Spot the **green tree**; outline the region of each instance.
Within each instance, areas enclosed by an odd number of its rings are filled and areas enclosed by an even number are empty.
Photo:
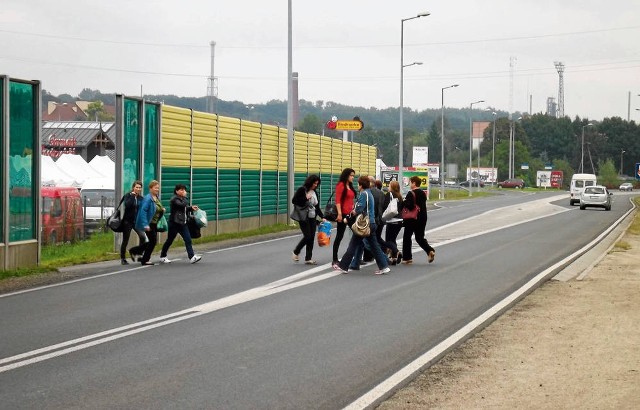
[[[320,118],[313,114],[307,114],[299,124],[296,128],[296,130],[308,133],[311,133],[321,135],[323,130],[324,124]]]
[[[88,119],[91,121],[113,121],[115,120],[114,116],[105,111],[103,101],[94,101],[89,104],[86,111]]]
[[[617,187],[619,183],[617,172],[614,163],[610,158],[606,160],[598,163],[598,167],[599,171],[598,176],[598,183],[606,186],[609,188]]]

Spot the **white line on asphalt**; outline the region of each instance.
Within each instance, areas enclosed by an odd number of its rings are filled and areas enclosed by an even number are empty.
[[[415,376],[424,369],[435,362],[438,358],[478,329],[508,308],[541,282],[545,280],[555,271],[566,265],[590,249],[612,231],[632,210],[622,216],[606,230],[592,241],[572,254],[539,273],[520,288],[500,301],[447,338],[406,366],[376,386],[368,392],[343,409],[346,410],[357,410],[369,408],[377,404],[399,385],[406,380]]]
[[[0,298],[2,298],[37,291],[55,287],[62,286],[94,279],[99,278],[106,277],[119,274],[138,270],[148,268],[148,266],[137,266],[139,267],[130,268],[126,269],[93,276],[76,279],[48,285],[31,288],[4,294],[0,294]]]
[[[331,271],[311,278],[305,278],[330,268],[331,264],[327,263],[307,270],[303,272],[245,291],[177,312],[86,336],[6,358],[0,359],[0,364],[7,364],[0,368],[0,373],[94,346],[111,341],[195,317],[285,291],[341,275],[340,273]],[[563,211],[557,211],[547,215],[518,221],[506,226],[489,229],[479,233],[462,236],[437,243],[441,246],[480,235],[550,216]],[[119,271],[98,276],[106,276],[123,272]],[[144,267],[138,267],[128,270],[136,270]]]
[[[283,281],[278,281],[229,296],[224,298],[170,314],[79,338],[6,358],[0,359],[0,364],[7,364],[0,367],[0,373],[8,371],[74,352],[136,334],[189,319],[254,300],[334,277],[341,274],[337,272],[330,272],[293,283],[284,284]],[[312,271],[318,271],[315,267]]]

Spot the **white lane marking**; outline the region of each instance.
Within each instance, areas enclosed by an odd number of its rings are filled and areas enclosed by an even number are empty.
[[[0,360],[0,364],[11,363],[0,368],[0,373],[6,371],[70,353],[121,338],[132,335],[219,310],[313,283],[341,275],[337,272],[331,272],[306,279],[305,278],[330,268],[331,264],[327,263],[276,281],[210,302],[177,312],[75,339],[10,357]],[[481,232],[439,242],[441,246],[506,228],[540,219],[546,216],[538,216],[511,223],[504,227],[495,227]],[[548,217],[567,210],[553,211]],[[138,267],[131,270],[144,268]]]
[[[568,264],[576,258],[589,250],[611,232],[634,209],[631,209],[592,241],[565,258],[539,273],[520,288],[500,301],[457,331],[379,384],[342,410],[357,410],[369,408],[382,400],[397,386],[406,380],[415,376],[438,358],[486,323],[499,315],[541,282],[545,280],[555,271]]]
[[[327,273],[293,283],[275,286],[276,282],[271,283],[261,287],[255,288],[217,300],[167,315],[94,334],[10,357],[0,359],[0,364],[10,363],[0,367],[0,373],[33,364],[122,338],[210,313],[223,309],[313,283],[340,275],[339,271]]]
[[[0,298],[8,297],[31,292],[57,287],[99,278],[106,277],[119,274],[138,270],[147,268],[150,266],[137,266],[139,267],[129,268],[122,270],[86,277],[81,278],[48,285],[41,286],[22,290],[4,294],[0,294]]]

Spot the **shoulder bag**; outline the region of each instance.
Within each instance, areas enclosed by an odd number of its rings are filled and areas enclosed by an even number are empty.
[[[385,223],[386,222],[394,218],[399,215],[398,208],[398,199],[391,195],[391,198],[389,203],[387,207],[384,211],[382,215],[382,219]]]
[[[308,206],[303,206],[305,207],[299,206],[294,204],[293,209],[290,215],[290,217],[292,220],[300,222],[301,221],[306,221],[308,217]]]
[[[332,192],[325,206],[324,212],[324,216],[326,220],[335,222],[337,219],[338,212],[337,207],[335,203],[336,202],[332,200],[334,193]]]
[[[371,232],[370,221],[368,215],[368,195],[365,191],[366,199],[366,208],[362,213],[358,214],[351,228],[354,234],[360,237],[366,237],[370,236]]]
[[[411,210],[403,206],[402,213],[402,219],[404,220],[413,219],[417,219],[419,211],[419,208],[416,202],[415,192],[411,191],[410,191],[412,195],[413,193],[414,199],[414,206]]]
[[[108,227],[114,232],[122,232],[124,227],[122,223],[122,217],[121,213],[120,208],[126,196],[125,194],[121,200],[118,206],[108,218],[106,222]]]

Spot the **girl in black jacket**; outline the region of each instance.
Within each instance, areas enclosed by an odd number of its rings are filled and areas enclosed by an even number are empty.
[[[195,263],[201,260],[201,256],[195,254],[192,246],[192,242],[189,230],[187,224],[187,212],[196,211],[200,208],[195,205],[190,206],[187,197],[187,190],[185,184],[176,184],[174,191],[174,195],[170,201],[170,217],[168,223],[168,236],[162,248],[160,258],[160,263],[165,264],[173,262],[167,256],[168,250],[176,237],[179,233],[184,241],[190,263]]]
[[[316,194],[316,190],[321,182],[320,178],[316,175],[309,175],[306,179],[303,185],[297,190],[292,199],[292,203],[297,206],[304,208],[307,216],[298,221],[303,237],[293,251],[292,256],[293,261],[298,262],[300,253],[303,247],[306,247],[305,258],[305,264],[316,265],[316,261],[312,259],[313,248],[317,224],[316,217],[322,218],[323,223],[325,221],[324,216],[319,206],[319,202]]]
[[[144,197],[141,196],[142,188],[142,181],[136,180],[132,185],[132,191],[125,194],[122,200],[124,207],[124,213],[122,217],[123,230],[122,231],[123,236],[120,250],[121,262],[122,265],[129,265],[126,256],[126,252],[132,229],[134,230],[139,239],[139,244],[129,249],[130,256],[135,263],[144,252],[145,245],[148,241],[146,234],[143,230],[136,230],[135,225],[139,205]]]

